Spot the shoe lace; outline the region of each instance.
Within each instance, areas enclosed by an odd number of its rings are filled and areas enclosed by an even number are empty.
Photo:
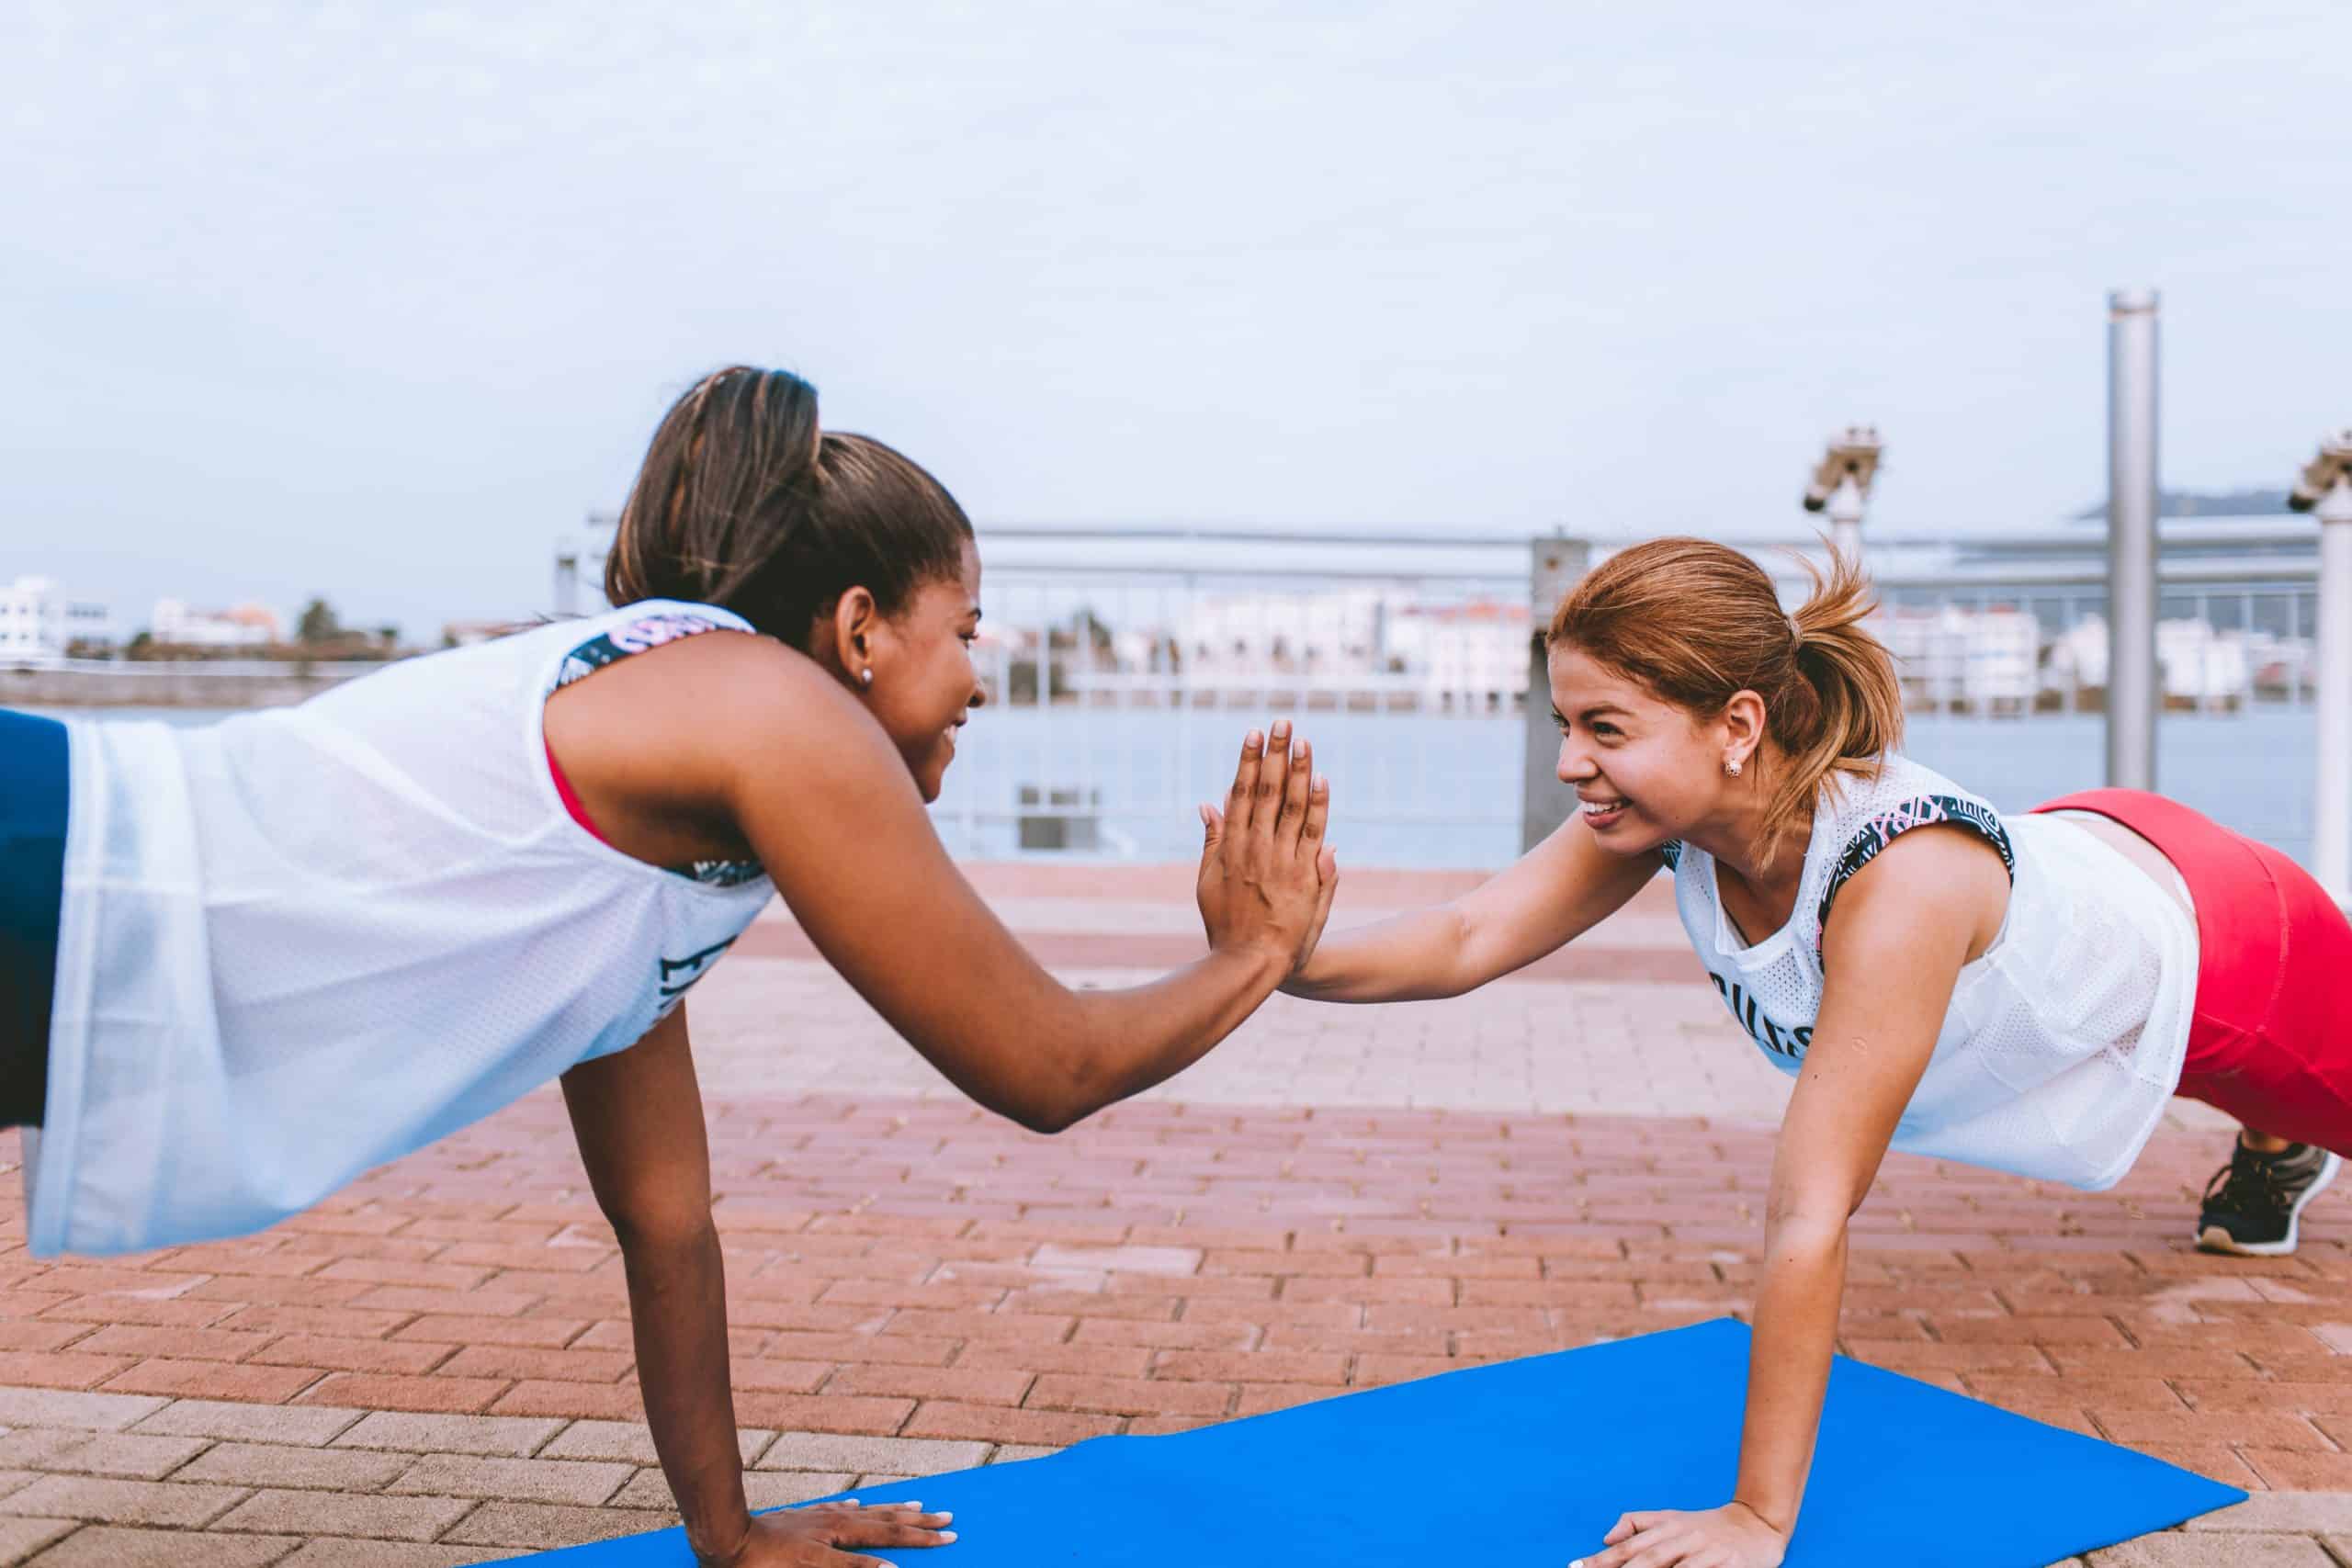
[[[2207,1185],[2203,1200],[2207,1207],[2240,1213],[2284,1209],[2292,1200],[2276,1160],[2262,1158],[2241,1147],[2228,1165],[2216,1171]]]

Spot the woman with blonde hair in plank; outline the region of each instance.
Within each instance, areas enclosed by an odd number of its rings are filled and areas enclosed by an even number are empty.
[[[1556,773],[1577,792],[1579,813],[1514,865],[1452,904],[1327,938],[1284,989],[1335,1002],[1455,996],[1532,963],[1605,919],[1662,869],[1672,874],[1680,918],[1713,987],[1770,1063],[1796,1080],[1771,1173],[1741,1457],[1734,1494],[1711,1510],[1626,1513],[1583,1568],[1768,1568],[1780,1562],[1804,1490],[1839,1318],[1850,1217],[1891,1147],[2099,1190],[2124,1176],[2176,1093],[2220,1106],[2248,1129],[2208,1189],[2196,1241],[2213,1251],[2277,1255],[2295,1248],[2302,1207],[2335,1178],[2352,1130],[2352,926],[2314,881],[2286,857],[2154,794],[2096,789],[2012,816],[1896,752],[1903,716],[1894,660],[1863,625],[1871,599],[1852,563],[1839,558],[1792,616],[1755,561],[1717,543],[1667,537],[1613,555],[1566,594],[1547,629],[1549,694],[1561,738]]]

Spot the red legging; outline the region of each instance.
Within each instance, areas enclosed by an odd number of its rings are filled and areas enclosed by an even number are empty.
[[[2195,1009],[2178,1093],[2214,1105],[2256,1131],[2352,1155],[2352,924],[2318,883],[2288,857],[2160,795],[2131,790],[2099,789],[2067,795],[2035,807],[2035,811],[2086,810],[2120,822],[2154,844],[2178,871],[2192,895],[2200,944]]]

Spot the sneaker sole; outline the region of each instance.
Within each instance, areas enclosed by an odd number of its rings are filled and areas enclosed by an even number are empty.
[[[2239,1243],[2222,1226],[2201,1227],[2196,1242],[2199,1251],[2251,1257],[2272,1257],[2292,1255],[2299,1247],[2300,1215],[2305,1206],[2335,1180],[2344,1164],[2341,1156],[2331,1151],[2327,1155],[2320,1173],[2290,1209],[2286,1235],[2279,1241],[2266,1243]]]

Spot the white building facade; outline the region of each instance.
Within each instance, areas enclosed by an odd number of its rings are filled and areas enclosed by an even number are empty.
[[[154,643],[181,648],[232,648],[268,646],[281,639],[280,623],[274,613],[259,605],[246,604],[225,611],[195,610],[175,597],[156,600],[148,630]]]
[[[62,659],[77,645],[92,648],[109,646],[115,638],[110,610],[102,603],[68,598],[52,579],[27,576],[0,588],[0,662],[25,664],[52,663]]]

